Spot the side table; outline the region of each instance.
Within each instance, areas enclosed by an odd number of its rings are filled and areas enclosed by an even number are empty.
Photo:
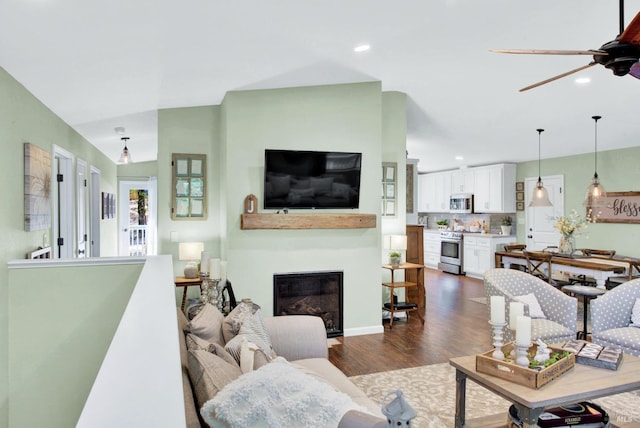
[[[201,278],[186,278],[182,276],[177,276],[174,281],[176,287],[183,287],[183,295],[182,299],[181,308],[182,312],[184,312],[185,306],[188,287],[193,286],[197,286],[201,287],[202,282]]]
[[[424,288],[420,279],[424,277],[424,265],[412,263],[402,263],[398,266],[393,266],[389,264],[382,265],[382,268],[387,269],[391,271],[391,282],[382,283],[382,285],[389,288],[389,303],[384,305],[382,309],[390,312],[390,329],[392,328],[394,315],[397,312],[405,312],[409,317],[409,312],[415,312],[423,325],[425,321],[420,312],[423,309],[420,302],[424,302]],[[407,290],[414,287],[418,288],[418,303],[412,303],[408,301],[402,302],[394,302],[394,290],[398,288],[403,288]],[[407,271],[408,270],[415,270],[418,282],[409,282],[405,281],[399,282],[395,282],[394,273],[397,270]],[[405,300],[408,300],[408,291],[405,291]]]
[[[565,292],[583,296],[583,330],[578,332],[577,333],[577,339],[587,340],[588,331],[587,327],[588,315],[588,306],[590,299],[606,293],[607,290],[592,286],[578,285],[568,285],[560,288]]]

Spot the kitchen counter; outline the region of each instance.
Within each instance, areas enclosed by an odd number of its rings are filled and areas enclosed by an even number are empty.
[[[499,233],[485,233],[485,234],[478,232],[470,232],[466,231],[462,233],[466,238],[467,236],[480,237],[492,238],[501,237],[511,237],[516,238],[516,235],[503,235]],[[430,233],[439,234],[441,230],[437,229],[429,228],[430,229],[425,228],[424,231],[426,233]]]

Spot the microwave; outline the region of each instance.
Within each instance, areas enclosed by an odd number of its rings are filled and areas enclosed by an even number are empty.
[[[460,194],[453,194],[450,196],[449,209],[449,213],[473,213],[473,194],[467,193]]]

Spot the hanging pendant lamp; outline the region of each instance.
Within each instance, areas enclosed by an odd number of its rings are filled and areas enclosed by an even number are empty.
[[[539,148],[538,165],[539,175],[537,183],[535,188],[533,192],[532,198],[529,204],[529,207],[548,207],[553,205],[549,199],[547,190],[544,187],[541,179],[540,168],[540,160],[541,134],[545,129],[537,129],[538,134],[539,138]]]
[[[605,204],[606,192],[600,181],[597,171],[597,123],[601,116],[592,116],[592,119],[594,119],[595,131],[594,167],[594,173],[591,184],[589,185],[584,202],[585,206],[590,208],[599,207],[603,207]]]
[[[130,156],[129,150],[127,146],[127,142],[129,139],[129,137],[123,137],[120,139],[124,142],[124,147],[119,160],[119,163],[123,164],[127,164],[132,162],[131,155]]]

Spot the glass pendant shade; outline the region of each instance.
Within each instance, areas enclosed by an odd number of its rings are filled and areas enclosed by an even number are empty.
[[[539,177],[534,190],[532,198],[529,204],[529,207],[544,207],[553,206],[549,198],[548,193],[546,189],[543,185],[541,178]]]
[[[124,143],[124,147],[119,160],[119,163],[123,164],[127,164],[132,162],[131,156],[127,147],[127,143],[128,137],[122,137],[121,139]]]
[[[541,137],[541,133],[545,130],[541,129],[537,129],[539,136],[539,152],[538,163],[539,175],[537,183],[535,188],[533,192],[532,198],[529,204],[529,207],[547,207],[552,206],[548,193],[546,189],[543,185],[540,174],[540,155]]]
[[[597,122],[602,116],[593,116],[595,124],[595,138],[594,161],[594,174],[591,183],[587,189],[587,190],[583,205],[592,208],[605,206],[606,191],[600,182],[597,171]]]

